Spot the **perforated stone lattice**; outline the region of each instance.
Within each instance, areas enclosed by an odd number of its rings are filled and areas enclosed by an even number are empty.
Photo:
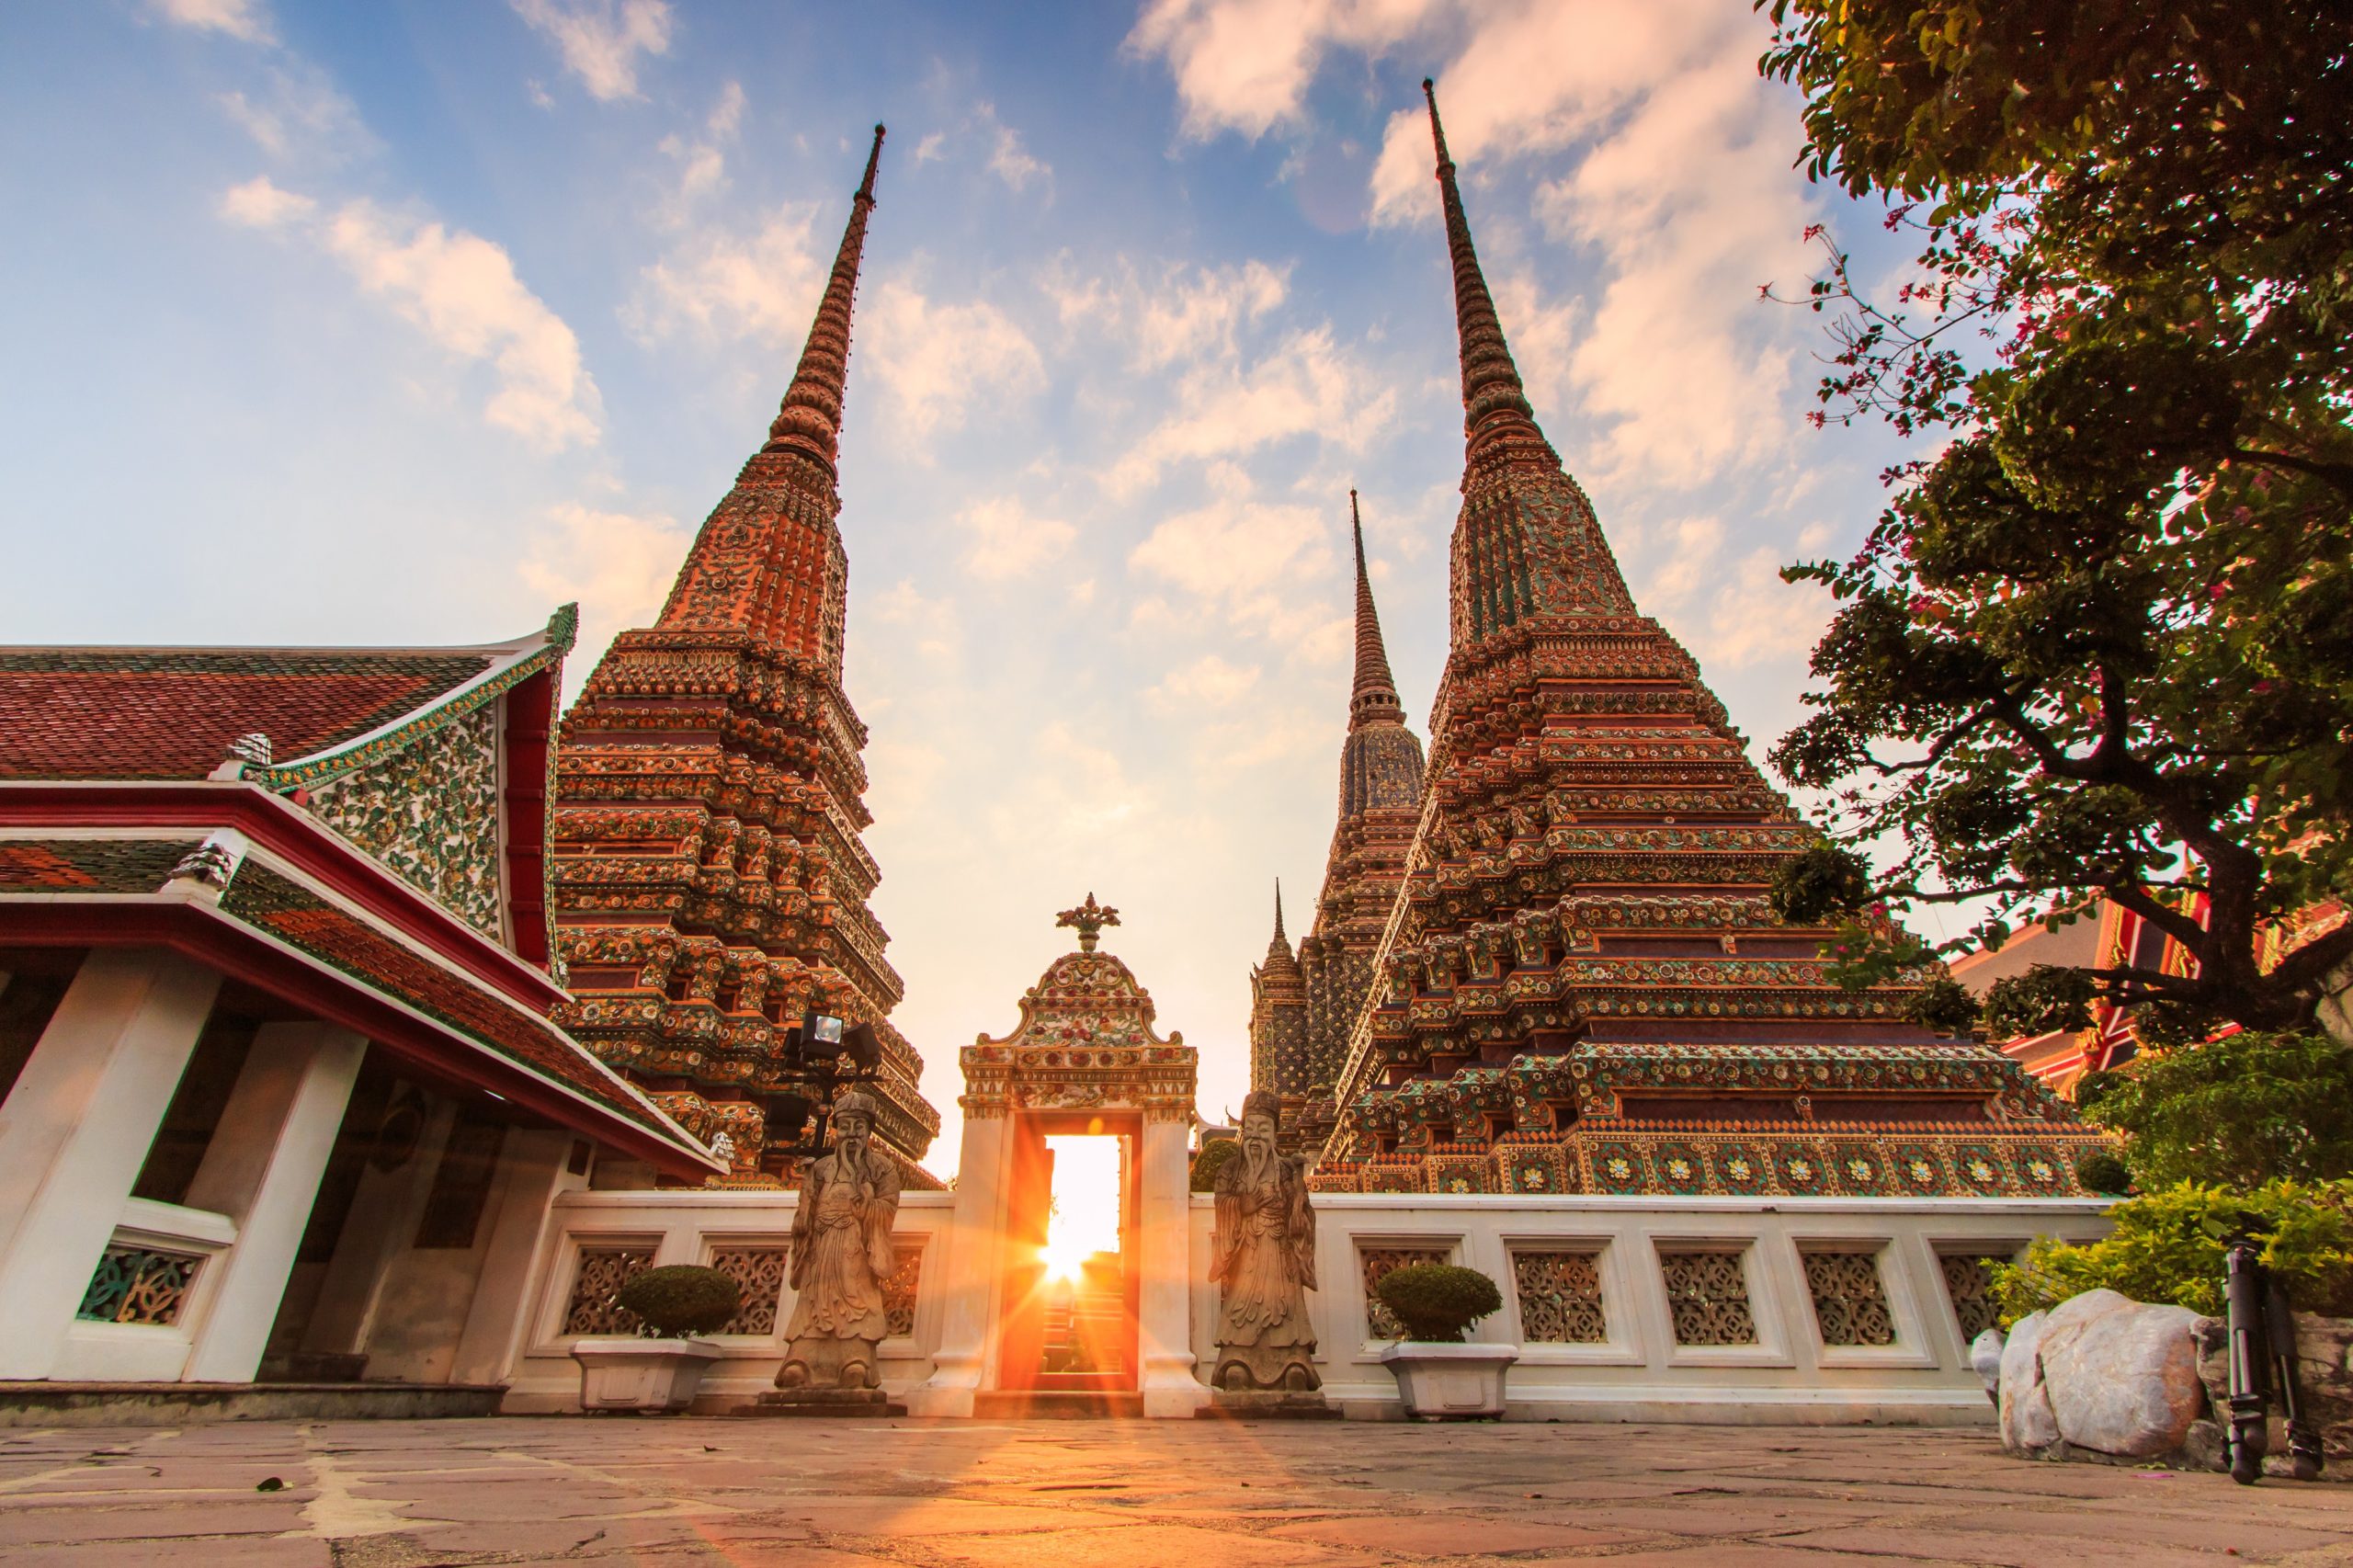
[[[1894,1330],[1874,1253],[1824,1251],[1802,1254],[1802,1262],[1822,1341],[1826,1346],[1883,1346],[1894,1344]]]
[[[635,1334],[641,1326],[640,1318],[618,1305],[617,1295],[629,1279],[650,1266],[654,1250],[649,1246],[583,1247],[562,1331],[565,1335],[590,1335]]]
[[[723,1246],[711,1249],[710,1267],[734,1280],[740,1290],[738,1310],[721,1333],[769,1336],[777,1331],[779,1301],[788,1277],[790,1248],[780,1244],[765,1246]]]
[[[914,1335],[924,1248],[922,1242],[899,1242],[895,1244],[895,1269],[883,1286],[888,1337],[910,1337]]]
[[[1397,1339],[1404,1337],[1404,1328],[1379,1298],[1376,1290],[1381,1278],[1399,1268],[1418,1264],[1442,1264],[1450,1261],[1450,1249],[1427,1247],[1370,1247],[1358,1250],[1361,1286],[1370,1335],[1374,1338]]]
[[[1688,1346],[1721,1346],[1751,1345],[1758,1342],[1740,1253],[1712,1251],[1660,1254],[1660,1264],[1668,1297],[1676,1342]]]
[[[1955,1312],[1964,1342],[1971,1341],[1988,1329],[1997,1326],[1997,1308],[1992,1294],[1992,1267],[2009,1260],[2005,1256],[1949,1254],[1939,1258],[1946,1290]]]
[[[1608,1331],[1597,1254],[1586,1252],[1531,1252],[1513,1254],[1513,1268],[1519,1306],[1522,1339],[1540,1343],[1598,1343],[1607,1340]]]
[[[177,1323],[202,1258],[199,1256],[110,1244],[96,1269],[75,1314],[83,1320],[168,1326]]]

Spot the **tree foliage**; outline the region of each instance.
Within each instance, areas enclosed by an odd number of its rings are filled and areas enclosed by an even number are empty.
[[[2246,1190],[2278,1179],[2317,1181],[2353,1176],[2353,1048],[2317,1031],[2274,1037],[2242,1031],[2211,1041],[2146,1050],[2117,1071],[2087,1075],[2076,1087],[2077,1102],[2092,1120],[2127,1135],[2125,1160],[2144,1189],[2194,1181]]]
[[[2306,1185],[2279,1181],[2243,1194],[2211,1187],[2182,1185],[2127,1200],[2108,1210],[2115,1228],[2097,1242],[2075,1245],[2047,1236],[2031,1244],[2020,1264],[1996,1266],[1992,1285],[2003,1324],[2093,1289],[2110,1289],[2139,1301],[2176,1303],[2210,1315],[2221,1315],[2227,1246],[2241,1236],[2258,1244],[2262,1264],[2282,1281],[2298,1309],[2340,1314],[2353,1311],[2353,1182]]]
[[[2091,972],[2044,971],[2004,982],[1992,1000],[2001,1026],[2079,1018],[2095,999],[2164,1009],[2188,1032],[2308,1028],[2327,973],[2353,955],[2353,926],[2319,937],[2266,970],[2264,932],[2298,910],[2353,892],[2353,8],[2322,0],[2101,0],[2019,6],[1965,0],[1761,0],[1777,29],[1762,68],[1802,89],[1813,173],[1889,203],[1889,226],[1917,239],[1918,263],[1890,301],[1870,296],[1835,244],[1807,301],[1834,324],[1818,421],[1876,417],[1944,443],[1938,455],[1891,470],[1892,501],[1854,560],[1804,562],[1783,574],[1826,584],[1840,607],[1813,657],[1812,716],[1774,748],[1778,770],[1834,801],[1831,844],[1785,874],[1781,899],[1791,918],[1846,921],[1855,983],[1921,957],[1874,908],[1947,901],[1987,910],[1972,936],[1996,945],[2021,921],[2080,918],[2107,897],[2177,940],[2196,960],[2188,973],[2123,962]],[[1869,875],[1860,850],[1893,847],[1889,871]]]

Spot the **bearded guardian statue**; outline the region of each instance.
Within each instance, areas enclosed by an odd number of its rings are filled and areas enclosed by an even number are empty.
[[[787,1329],[788,1349],[776,1381],[779,1389],[868,1390],[880,1385],[878,1346],[888,1332],[883,1284],[896,1268],[892,1234],[902,1183],[896,1165],[870,1142],[878,1107],[872,1098],[855,1089],[839,1096],[832,1114],[833,1151],[810,1165],[804,1177],[790,1235],[790,1282],[798,1295]]]
[[[1213,1386],[1229,1392],[1272,1391],[1304,1392],[1321,1387],[1313,1364],[1316,1342],[1304,1292],[1315,1289],[1314,1221],[1304,1180],[1278,1150],[1279,1098],[1258,1090],[1246,1096],[1242,1113],[1239,1151],[1221,1166],[1215,1178],[1215,1226],[1210,1278],[1222,1289]]]

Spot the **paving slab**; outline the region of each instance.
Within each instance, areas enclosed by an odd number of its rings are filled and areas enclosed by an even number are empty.
[[[1984,1432],[1871,1429],[1351,1424],[1336,1444],[1333,1426],[1145,1422],[746,1424],[709,1417],[606,1422],[549,1417],[191,1426],[183,1430],[17,1429],[0,1446],[0,1556],[13,1568],[97,1568],[112,1563],[254,1563],[258,1568],[466,1568],[563,1562],[581,1568],[1107,1568],[1200,1562],[1233,1568],[1431,1563],[1463,1568],[1604,1562],[1646,1567],[1953,1563],[2165,1568],[2204,1563],[2353,1568],[2353,1486],[2273,1482],[2243,1490],[2222,1476],[2011,1461]]]

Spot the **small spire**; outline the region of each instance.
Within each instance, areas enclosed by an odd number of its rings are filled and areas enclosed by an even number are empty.
[[[1279,876],[1275,881],[1275,915],[1274,935],[1279,941],[1286,938],[1279,880]]]
[[[1395,687],[1370,584],[1357,490],[1349,490],[1355,561],[1355,663],[1350,707],[1351,729],[1372,720],[1403,720],[1404,712]]]
[[[873,187],[885,127],[876,124],[872,145],[829,279],[790,386],[763,450],[797,453],[820,463],[829,475],[835,474],[850,339],[851,311],[869,214],[875,204]]]
[[[1456,294],[1467,447],[1472,459],[1501,444],[1533,442],[1545,459],[1557,462],[1536,423],[1475,253],[1435,98],[1434,81],[1426,77],[1423,85],[1428,106]]]

